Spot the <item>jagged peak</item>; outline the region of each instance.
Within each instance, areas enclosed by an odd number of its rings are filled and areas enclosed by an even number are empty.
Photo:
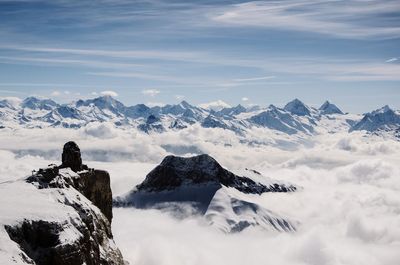
[[[285,110],[293,114],[301,116],[310,116],[311,113],[309,107],[297,98],[296,98],[285,105],[284,110]]]
[[[58,105],[56,102],[51,99],[45,98],[39,98],[32,96],[31,96],[26,98],[22,101],[21,106],[24,108],[29,108],[33,109],[40,108],[44,108],[48,110],[53,107],[59,106]]]
[[[336,105],[332,103],[327,100],[320,106],[319,110],[323,113],[321,114],[343,114],[343,113]]]
[[[321,110],[324,109],[331,104],[327,99],[320,107],[319,109]]]
[[[184,100],[183,100],[178,104],[180,105],[184,108],[192,108],[193,106],[186,101]]]
[[[390,105],[386,105],[378,109],[371,112],[371,114],[375,115],[378,114],[390,112],[394,112],[394,110],[393,109],[388,106]]]

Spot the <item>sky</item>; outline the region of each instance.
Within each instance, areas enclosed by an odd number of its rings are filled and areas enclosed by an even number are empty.
[[[254,1],[208,1],[150,0],[146,1],[110,0],[87,1],[83,0],[20,0],[12,1],[0,0],[0,97],[19,97],[36,96],[54,99],[59,102],[68,102],[75,99],[96,97],[105,91],[129,106],[138,103],[157,104],[174,103],[183,100],[196,104],[222,100],[231,105],[274,104],[282,106],[293,98],[298,98],[312,106],[319,106],[327,99],[335,103],[345,111],[361,113],[375,109],[387,104],[400,110],[400,5],[398,1],[369,0],[325,1],[314,0]]]

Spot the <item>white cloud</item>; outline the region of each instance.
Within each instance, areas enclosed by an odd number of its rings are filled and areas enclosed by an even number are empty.
[[[142,94],[147,96],[154,97],[160,93],[160,91],[156,89],[144,89],[146,90],[142,90]]]
[[[397,38],[400,34],[400,27],[394,21],[389,23],[385,19],[385,15],[391,13],[400,11],[400,7],[396,1],[387,1],[373,0],[369,1],[367,6],[364,1],[351,0],[346,2],[345,6],[341,1],[307,1],[296,0],[292,1],[255,1],[231,5],[219,8],[210,12],[210,16],[213,21],[226,25],[239,26],[248,26],[261,27],[284,30],[312,32],[329,35],[334,37],[359,39],[368,38]],[[375,23],[368,23],[373,19]]]
[[[222,100],[216,100],[211,102],[199,104],[199,107],[216,111],[220,110],[224,108],[228,108],[232,106]]]
[[[391,58],[385,61],[387,63],[394,62],[398,60],[399,59],[394,57],[392,58]]]
[[[100,92],[101,95],[106,96],[117,97],[118,95],[118,93],[114,91],[108,90],[106,91],[104,91]]]
[[[249,82],[253,81],[268,80],[273,79],[276,77],[274,76],[263,76],[261,77],[246,78],[238,79],[234,79],[235,82]]]
[[[59,91],[53,91],[50,95],[53,97],[57,97],[61,96],[62,93]]]
[[[117,137],[118,134],[115,128],[112,124],[108,123],[89,123],[84,129],[85,134],[90,135],[97,138],[104,139],[109,139]]]
[[[44,167],[51,163],[59,163],[62,146],[68,140],[75,140],[81,148],[84,162],[90,166],[108,170],[111,175],[111,183],[114,194],[122,194],[135,186],[167,155],[173,151],[209,153],[225,167],[233,171],[249,167],[261,172],[265,175],[294,183],[302,187],[301,191],[289,194],[279,193],[269,193],[250,197],[251,199],[271,210],[299,221],[298,230],[294,233],[270,233],[251,228],[243,233],[226,235],[210,228],[198,217],[180,220],[157,210],[114,209],[113,230],[114,237],[125,258],[132,264],[228,264],[232,265],[249,264],[262,264],[266,259],[273,264],[291,265],[296,264],[344,264],[348,265],[371,264],[397,265],[400,255],[397,247],[400,240],[400,227],[399,223],[400,199],[398,195],[400,190],[400,142],[377,137],[354,133],[323,134],[299,140],[296,136],[277,135],[265,129],[256,128],[244,136],[239,136],[230,131],[219,129],[206,129],[196,125],[180,131],[149,135],[133,130],[116,129],[113,124],[91,124],[85,128],[73,130],[60,128],[0,130],[0,182],[20,178],[29,174],[32,169]],[[176,147],[165,150],[166,144]],[[288,150],[288,143],[293,147]]]
[[[241,100],[245,102],[249,101],[249,98],[247,97],[242,97],[242,99]]]

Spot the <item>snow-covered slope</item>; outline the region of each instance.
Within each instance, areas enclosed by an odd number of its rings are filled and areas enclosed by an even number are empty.
[[[249,121],[257,125],[265,127],[290,134],[294,134],[298,132],[309,133],[313,133],[313,127],[309,119],[296,116],[298,115],[292,115],[284,110],[278,108],[272,105],[270,105],[268,109],[250,118],[249,117]]]

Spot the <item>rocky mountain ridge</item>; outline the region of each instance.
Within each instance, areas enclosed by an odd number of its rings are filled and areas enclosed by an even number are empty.
[[[116,127],[127,128],[135,128],[146,133],[161,133],[173,130],[181,130],[197,124],[205,128],[217,128],[234,131],[239,134],[243,134],[255,127],[267,128],[278,133],[313,135],[327,120],[331,123],[337,122],[345,125],[342,130],[351,132],[352,131],[363,130],[367,132],[394,131],[400,127],[400,113],[385,106],[387,110],[378,115],[379,110],[373,111],[362,116],[356,116],[344,113],[334,104],[326,101],[318,109],[308,106],[298,99],[294,99],[282,108],[271,105],[265,108],[257,107],[246,108],[240,105],[215,111],[194,106],[185,101],[172,105],[149,107],[143,104],[128,106],[109,96],[103,96],[97,98],[78,101],[61,105],[49,99],[41,99],[30,97],[18,104],[5,100],[0,100],[0,128],[15,128],[20,126],[30,128],[62,127],[69,128],[81,128],[92,122],[112,122]]]

